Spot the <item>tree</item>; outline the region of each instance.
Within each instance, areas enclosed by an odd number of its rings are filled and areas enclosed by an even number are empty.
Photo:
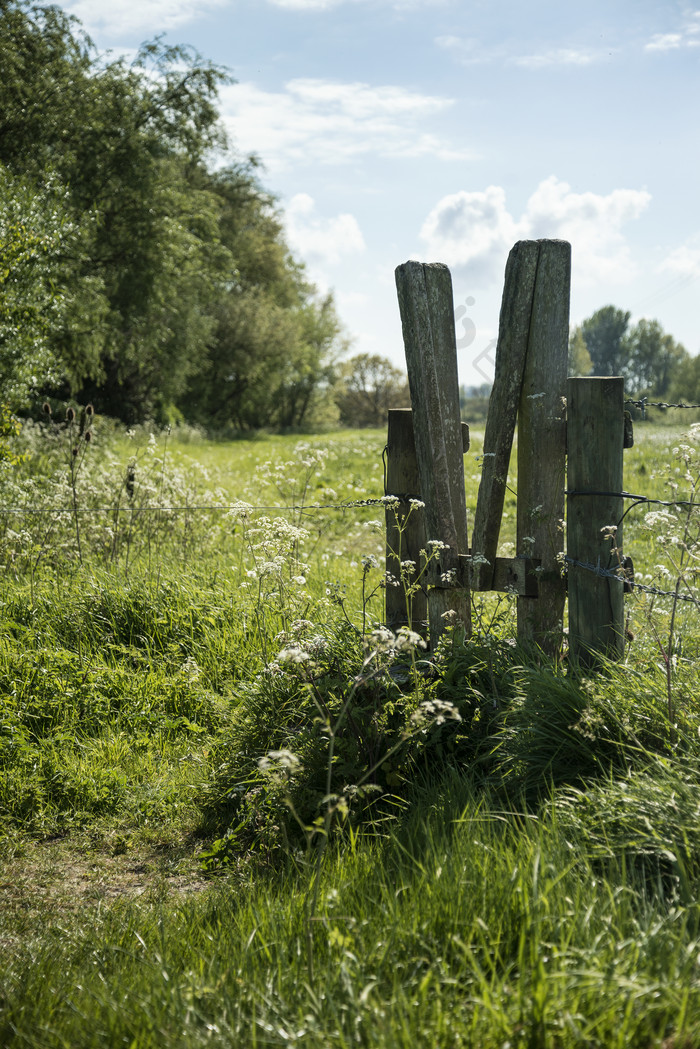
[[[208,149],[222,141],[215,101],[223,73],[184,48],[168,48],[157,42],[143,46],[134,63],[101,61],[75,22],[56,8],[41,8],[20,0],[0,0],[0,47],[9,70],[0,87],[0,159],[12,174],[39,189],[49,177],[65,188],[64,212],[83,236],[63,245],[61,269],[71,277],[75,310],[64,311],[64,324],[46,334],[46,347],[55,367],[47,369],[42,386],[67,393],[82,391],[105,410],[129,420],[164,409],[184,389],[201,344],[207,340],[213,325],[203,306],[215,292],[216,278],[230,260],[218,243],[216,198],[195,184]],[[94,290],[93,311],[84,309]]]
[[[328,395],[332,364],[345,345],[331,295],[321,299],[305,277],[303,268],[291,258],[274,200],[259,184],[255,163],[248,160],[208,176],[207,183],[219,202],[218,234],[233,263],[224,281],[220,282],[211,314],[215,323],[209,345],[181,403],[182,411],[206,425],[219,427],[296,429],[308,425]]]
[[[629,354],[629,347],[625,339],[631,314],[609,305],[600,309],[582,323],[581,332],[592,363],[592,374],[598,376],[623,375]]]
[[[13,175],[0,163],[0,384],[4,397],[17,410],[26,410],[40,385],[58,386],[73,369],[73,363],[60,336],[71,323],[76,329],[75,345],[80,353],[80,371],[84,376],[96,371],[99,365],[99,349],[80,320],[89,315],[95,324],[105,310],[99,282],[83,280],[78,294],[74,270],[69,260],[84,239],[85,230],[69,216],[65,190],[55,178],[49,178],[40,191],[25,179]]]
[[[587,376],[591,374],[592,362],[590,354],[588,350],[581,326],[577,326],[570,335],[568,357],[568,371],[571,376]]]
[[[379,355],[360,354],[353,357],[341,366],[338,387],[335,395],[342,424],[351,427],[377,427],[386,424],[388,409],[411,406],[407,377],[386,358]]]
[[[665,332],[658,321],[641,319],[632,329],[626,338],[628,361],[625,373],[629,392],[637,395],[648,394],[661,398],[666,397],[682,362],[689,356],[685,348]]]
[[[700,404],[700,355],[693,356],[687,355],[678,363],[668,395],[671,402],[678,403]]]
[[[217,90],[229,75],[186,47],[167,47],[159,40],[143,45],[133,63],[101,59],[77,22],[55,7],[42,7],[28,0],[0,0],[0,53],[3,57],[0,105],[0,174],[6,174],[0,196],[0,226],[4,236],[0,274],[0,375],[15,383],[15,405],[47,394],[91,400],[98,410],[130,422],[150,417],[162,422],[175,413],[214,425],[300,427],[329,395],[330,367],[343,342],[331,297],[321,300],[287,247],[274,199],[261,187],[252,158],[212,172],[208,159],[225,141],[219,118]]]
[[[620,375],[625,378],[627,394],[633,395],[651,394],[658,397],[665,397],[673,384],[679,368],[688,356],[686,349],[665,332],[658,321],[642,319],[628,331],[630,313],[608,305],[595,313],[573,331],[569,347],[569,362],[571,374]],[[590,357],[592,369],[585,370],[587,352]]]

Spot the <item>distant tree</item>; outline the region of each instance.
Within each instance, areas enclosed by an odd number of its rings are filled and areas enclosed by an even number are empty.
[[[672,383],[667,396],[674,403],[700,404],[700,355],[692,356],[686,355],[679,363],[675,371]]]
[[[386,424],[388,409],[411,406],[407,377],[386,358],[380,355],[359,354],[341,365],[335,397],[340,413],[340,421],[348,427],[376,427]]]
[[[625,367],[629,356],[629,347],[625,339],[631,314],[610,305],[600,309],[582,323],[581,331],[592,365],[592,374],[598,376],[612,376],[624,374]]]
[[[685,348],[664,331],[657,320],[641,320],[634,326],[626,337],[628,360],[625,372],[629,392],[639,395],[646,393],[662,398],[666,397],[681,365],[689,356]]]
[[[607,305],[584,321],[572,334],[569,347],[569,366],[572,374],[619,375],[625,377],[627,394],[652,394],[658,397],[665,397],[672,386],[679,368],[688,356],[686,349],[665,332],[658,321],[642,319],[630,329],[629,325],[630,313]],[[590,367],[586,370],[586,352],[590,358]]]
[[[201,351],[198,371],[191,379],[180,403],[183,413],[209,427],[250,429],[263,428],[297,429],[309,425],[325,397],[328,401],[333,362],[345,346],[332,297],[319,298],[300,265],[291,259],[274,199],[261,188],[253,162],[235,165],[208,177],[208,184],[217,197],[220,210],[218,222],[220,241],[232,258],[226,280],[219,283],[216,300],[210,307],[214,325],[208,346]]]
[[[571,376],[586,376],[590,375],[593,366],[590,354],[588,350],[581,326],[577,326],[572,332],[569,340],[568,363],[568,371]]]

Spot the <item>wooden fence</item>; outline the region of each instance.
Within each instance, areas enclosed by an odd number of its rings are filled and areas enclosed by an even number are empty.
[[[387,507],[387,570],[400,584],[387,587],[386,618],[392,630],[407,625],[430,639],[433,649],[449,621],[471,634],[471,591],[502,591],[517,594],[517,638],[550,654],[561,651],[568,588],[569,657],[580,664],[592,665],[600,654],[619,656],[624,642],[622,547],[622,454],[625,437],[623,380],[619,378],[567,378],[571,248],[564,240],[519,241],[511,250],[506,267],[493,384],[485,432],[481,481],[469,544],[463,457],[469,446],[468,429],[461,423],[451,276],[446,265],[408,262],[396,268],[396,279],[413,409],[389,412],[386,490],[400,501]],[[518,428],[516,557],[496,556],[516,420]],[[418,587],[410,564],[420,570],[425,550],[434,552]],[[420,511],[411,498],[425,504]],[[609,574],[619,568],[619,578]]]

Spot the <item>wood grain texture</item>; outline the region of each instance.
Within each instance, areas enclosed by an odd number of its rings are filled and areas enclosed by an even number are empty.
[[[385,512],[386,526],[386,571],[401,583],[398,587],[388,584],[385,593],[386,608],[385,623],[394,633],[403,625],[427,638],[427,597],[423,589],[410,594],[401,573],[401,561],[414,561],[419,573],[421,565],[421,552],[426,546],[424,511],[410,506],[404,501],[395,506],[388,506]],[[388,416],[386,494],[420,498],[420,484],[414,439],[412,411],[408,409],[389,409]]]
[[[532,305],[540,246],[538,241],[520,241],[512,248],[507,261],[499,324],[494,381],[490,397],[484,440],[484,454],[472,536],[472,550],[486,559],[487,564],[476,563],[472,570],[476,588],[482,590],[491,589],[504,503],[506,485],[528,345]]]
[[[470,595],[466,588],[442,588],[441,578],[457,572],[460,556],[468,547],[462,439],[452,287],[449,269],[441,264],[426,264],[410,261],[396,268],[396,279],[413,412],[414,436],[422,498],[424,502],[427,540],[435,539],[448,544],[448,549],[442,550],[433,575],[434,584],[428,594],[431,647],[435,646],[445,627],[444,612],[453,611],[466,634],[470,633]]]
[[[622,556],[622,529],[623,499],[616,495],[597,495],[584,493],[623,492],[624,396],[624,379],[619,377],[569,378],[567,386],[568,493],[567,500],[567,554],[570,559],[614,572],[618,567]],[[570,658],[573,664],[589,668],[595,666],[601,653],[612,659],[621,657],[624,650],[624,582],[569,563],[568,569],[569,627]],[[613,542],[602,530],[617,525],[617,531]]]
[[[541,582],[537,598],[519,597],[517,607],[519,640],[526,643],[533,642],[551,655],[559,651],[562,641],[566,586],[561,574],[561,561],[565,541],[566,428],[565,401],[568,360],[571,247],[567,241],[541,240],[539,249],[526,358],[518,410],[517,555],[539,559],[541,567]]]

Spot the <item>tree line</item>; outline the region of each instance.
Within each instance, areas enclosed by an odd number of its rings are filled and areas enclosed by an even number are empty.
[[[700,357],[692,357],[683,346],[666,333],[658,321],[642,319],[630,328],[631,313],[610,305],[601,308],[572,330],[569,345],[569,371],[571,375],[622,376],[626,379],[626,394],[637,397],[647,396],[667,401],[697,401],[700,394]]]
[[[22,0],[0,0],[0,400],[20,412],[33,411],[45,399],[79,400],[128,423],[149,418],[162,422],[180,418],[212,428],[295,428],[337,413],[338,360],[346,345],[332,297],[320,295],[288,248],[275,199],[263,188],[258,160],[228,151],[218,108],[218,90],[230,75],[187,47],[169,47],[160,39],[142,46],[133,62],[100,56],[76,19],[56,8]]]

